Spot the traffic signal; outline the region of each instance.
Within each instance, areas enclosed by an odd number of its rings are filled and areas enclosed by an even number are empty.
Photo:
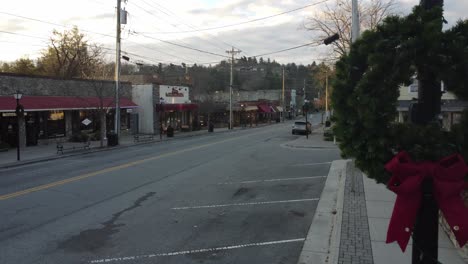
[[[339,39],[340,37],[338,33],[335,33],[335,34],[325,39],[324,42],[325,45],[328,45]]]

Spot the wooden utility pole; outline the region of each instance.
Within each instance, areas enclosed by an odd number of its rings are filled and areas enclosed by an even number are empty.
[[[232,96],[233,90],[232,92],[233,84],[233,66],[235,61],[234,56],[242,51],[238,50],[235,50],[233,46],[232,49],[225,52],[232,56],[231,59],[230,79],[229,98],[229,129],[233,129],[233,121],[232,102]]]
[[[114,129],[118,140],[120,134],[120,106],[119,102],[120,78],[120,66],[121,60],[120,62],[121,52],[121,0],[117,0],[117,8],[116,12],[117,16],[116,21],[117,19],[116,38],[116,49],[115,82],[115,120]]]
[[[282,78],[282,108],[283,108],[281,113],[282,117],[282,121],[284,122],[285,105],[285,69],[283,65]]]

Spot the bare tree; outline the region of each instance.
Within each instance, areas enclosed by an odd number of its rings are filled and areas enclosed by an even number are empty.
[[[99,130],[100,147],[104,147],[104,139],[107,133],[107,114],[115,105],[114,94],[110,93],[105,84],[109,82],[108,81],[113,79],[113,73],[112,71],[113,65],[101,63],[95,65],[94,71],[87,74],[82,77],[89,79],[89,86],[92,90],[95,97],[97,97],[98,103],[97,108],[91,111],[94,116],[98,116],[100,125]],[[96,105],[92,105],[92,107],[96,107]],[[85,97],[81,99],[86,100]]]
[[[84,34],[80,33],[77,27],[75,27],[70,30],[66,30],[62,32],[54,30],[50,40],[49,47],[42,52],[42,57],[38,60],[39,67],[43,73],[52,76],[62,77],[67,79],[72,78],[83,78],[96,70],[103,62],[103,52],[101,47],[95,44],[88,43]]]
[[[305,28],[316,33],[313,41],[318,44],[322,43],[324,39],[336,33],[340,34],[340,39],[332,44],[333,46],[333,52],[332,57],[336,58],[347,53],[351,44],[352,0],[335,0],[335,3],[331,5],[326,4],[324,9],[322,11],[318,12],[305,23]],[[395,10],[397,5],[397,0],[367,0],[365,1],[359,1],[359,8],[361,31],[375,28],[378,24],[382,22],[384,18],[390,15],[395,14]]]

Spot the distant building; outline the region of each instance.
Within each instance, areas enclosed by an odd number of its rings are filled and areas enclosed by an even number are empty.
[[[445,130],[450,130],[453,125],[459,123],[461,119],[462,113],[465,109],[468,109],[468,102],[460,100],[451,92],[444,92],[441,104],[442,124]],[[408,122],[409,118],[409,109],[412,102],[417,100],[418,96],[418,91],[419,85],[417,80],[414,80],[412,84],[408,86],[400,86],[400,95],[398,99],[398,104],[397,108],[398,114],[398,122]]]

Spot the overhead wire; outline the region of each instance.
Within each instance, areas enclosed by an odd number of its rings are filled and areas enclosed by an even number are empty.
[[[193,30],[198,30],[199,28],[190,23],[185,22],[182,18],[166,7],[161,4],[160,4],[156,2],[153,3],[158,6],[162,9],[158,9],[160,8],[156,8],[165,14],[169,17],[172,15],[178,18],[182,23],[183,24],[190,28],[195,29]],[[208,32],[205,33],[209,35],[212,37],[212,38],[224,44],[225,45],[236,48],[236,49],[240,50],[240,48],[236,47],[236,45],[231,44],[226,42],[226,41],[220,39],[214,35]],[[169,14],[167,13],[162,10],[160,10],[163,9],[165,10],[171,14]],[[243,52],[247,54],[245,51]],[[141,0],[144,1],[146,0]]]
[[[152,58],[124,50],[122,50],[123,55],[124,54],[128,54],[137,57],[141,58],[146,59],[154,63],[164,62],[167,63],[174,63],[169,61]],[[4,33],[8,34],[17,35],[25,37],[34,38],[44,40],[50,40],[47,38],[19,33],[0,30],[0,33]],[[107,47],[101,46],[99,47],[104,50],[114,51],[116,50],[115,49]],[[45,45],[39,45],[29,44],[29,46],[34,46],[46,48],[49,46]],[[109,51],[105,53],[109,54]],[[5,41],[0,41],[1,42],[7,42]],[[115,56],[115,52],[113,53]],[[14,42],[9,42],[12,43]]]
[[[308,44],[304,44],[297,46],[295,46],[293,47],[280,50],[267,53],[256,55],[251,57],[260,57],[264,56],[271,55],[288,51],[293,50],[304,47],[316,47],[321,45],[322,44],[310,43],[306,43]],[[312,46],[310,46],[314,44],[316,45]]]
[[[184,48],[187,49],[197,51],[201,53],[209,54],[215,56],[226,58],[230,58],[228,56],[219,54],[217,53],[206,51],[200,49],[194,48],[187,46],[175,43],[171,41],[164,40],[157,38],[145,35],[134,31],[133,33],[144,37],[147,38],[160,41],[161,42]]]
[[[144,11],[149,14],[153,17],[157,19],[157,20],[161,20],[164,21],[163,19],[156,16],[150,12],[139,5],[133,2],[132,1],[132,5],[133,5],[138,8]],[[189,47],[189,44],[184,42],[180,40],[177,40],[182,43],[184,44],[182,45],[183,44],[175,45],[176,46],[182,47],[181,46]],[[164,43],[174,45],[173,42],[168,41],[164,41],[158,38],[153,38],[156,40],[158,40],[164,42]],[[192,48],[190,49],[199,51],[201,49]],[[212,53],[214,52],[205,52],[207,51],[203,52],[208,54]],[[170,24],[170,25],[175,27],[174,25]],[[223,49],[224,51],[224,48],[220,48]],[[219,48],[218,45],[217,48]],[[212,42],[211,44],[213,45]],[[215,44],[214,46],[216,46]]]
[[[165,54],[169,56],[178,58],[183,60],[192,61],[190,62],[195,62],[195,59],[194,59],[187,55],[183,55],[186,57],[185,59],[180,57],[180,56],[167,53],[167,52],[162,51],[159,49],[155,49],[149,48],[152,49],[154,51]],[[133,4],[138,8],[146,12],[147,10],[146,11],[143,7],[137,6],[139,5]],[[134,30],[129,30],[129,36],[132,35],[133,31]],[[173,52],[177,53],[179,52],[171,48],[166,48],[172,50]],[[126,40],[135,44],[137,42],[133,42],[128,40]],[[136,17],[135,15],[136,20],[138,20]],[[138,45],[142,46],[141,44]],[[133,19],[132,17],[134,16],[130,17]],[[149,47],[144,47],[147,48]],[[188,58],[190,59],[187,59]]]
[[[71,26],[69,25],[65,25],[43,20],[35,18],[29,17],[24,16],[11,13],[0,11],[0,14],[3,14],[11,16],[28,20],[33,21],[39,22],[43,23],[57,26],[65,28],[69,28]],[[88,33],[95,34],[108,37],[115,38],[116,38],[116,36],[102,33],[80,28],[80,31],[86,32]]]
[[[3,14],[23,19],[42,23],[61,27],[65,28],[69,28],[71,26],[69,25],[65,25],[39,19],[15,14],[6,12],[0,11],[0,14]],[[112,35],[92,31],[80,28],[80,31],[87,32],[93,34],[99,35],[115,39],[116,37]],[[176,57],[183,60],[187,60],[178,56],[154,49],[148,48],[154,51],[159,52],[169,56]],[[4,33],[17,35],[21,35],[29,37],[34,37],[34,36],[18,33],[4,31],[0,30],[1,33]],[[128,41],[138,45],[143,45],[132,41]],[[50,40],[46,38],[35,37],[41,39]],[[192,60],[188,60],[190,61],[195,62]]]
[[[323,0],[318,2],[307,5],[301,7],[286,11],[273,15],[263,17],[242,22],[231,24],[221,26],[205,28],[200,29],[196,30],[184,31],[173,31],[157,32],[159,33],[170,34],[174,34],[189,33],[207,31],[226,28],[237,26],[260,21],[265,20],[279,16],[290,13],[294,12],[314,6],[330,1],[331,0]],[[147,33],[149,32],[144,32]]]

